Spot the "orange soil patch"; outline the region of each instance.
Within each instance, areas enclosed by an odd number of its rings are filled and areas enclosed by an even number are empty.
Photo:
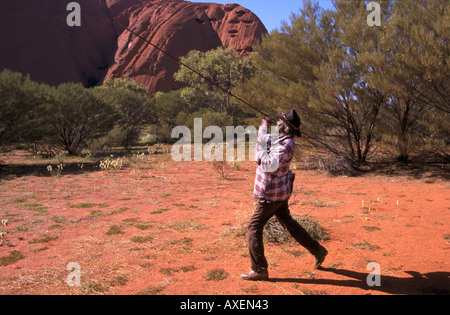
[[[173,162],[168,155],[152,156],[142,168],[131,164],[119,171],[83,171],[55,176],[40,176],[47,173],[45,162],[37,161],[39,172],[4,180],[0,184],[0,219],[9,221],[0,227],[3,237],[0,241],[0,294],[171,294],[194,295],[219,294],[245,295],[350,294],[431,294],[450,292],[450,276],[449,254],[450,246],[449,183],[440,179],[431,184],[408,177],[365,176],[329,178],[316,171],[297,170],[296,187],[304,191],[301,202],[291,210],[293,214],[302,215],[310,213],[330,235],[330,239],[321,243],[330,251],[322,270],[313,270],[314,258],[297,244],[266,244],[266,254],[270,267],[270,281],[246,282],[240,279],[240,274],[249,270],[250,266],[246,237],[241,233],[254,208],[252,196],[255,167],[252,162],[245,162],[225,180],[219,177],[208,162]],[[66,266],[75,261],[81,268],[81,286],[68,287],[66,280],[70,272]],[[381,286],[369,287],[366,280],[371,271],[366,269],[370,262],[377,262],[381,270]],[[23,258],[13,262],[6,259],[13,251],[20,252]],[[209,279],[210,271],[221,269],[222,278]],[[11,163],[25,157],[16,157],[4,161]]]

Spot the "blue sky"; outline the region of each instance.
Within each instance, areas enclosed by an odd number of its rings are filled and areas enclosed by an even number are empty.
[[[292,12],[298,13],[303,4],[303,0],[230,0],[226,1],[222,0],[189,0],[195,2],[218,3],[222,4],[231,3],[237,3],[250,10],[258,16],[266,27],[269,32],[281,26],[281,21],[289,21]],[[324,8],[329,9],[333,8],[331,0],[319,0],[319,5]]]

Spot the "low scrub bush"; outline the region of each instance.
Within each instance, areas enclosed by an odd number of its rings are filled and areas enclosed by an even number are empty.
[[[102,170],[120,170],[124,165],[124,158],[120,158],[120,157],[116,159],[108,158],[105,159],[100,161],[99,166]]]
[[[350,160],[346,158],[338,156],[334,156],[336,157],[331,157],[327,159],[319,159],[319,169],[325,174],[330,177],[335,176],[354,176],[356,172],[356,168]]]
[[[220,281],[226,279],[229,275],[225,270],[221,269],[215,269],[210,271],[204,276],[204,277],[206,281]]]
[[[157,143],[155,144],[147,149],[147,150],[150,155],[159,154],[163,154],[170,153],[170,149],[163,144],[161,143]]]
[[[212,162],[213,168],[223,179],[227,179],[228,175],[235,169],[229,162],[225,161],[214,161]]]
[[[268,221],[265,227],[263,234],[265,239],[269,242],[276,243],[288,244],[294,242],[294,240],[284,226],[274,217]],[[310,216],[305,216],[301,217],[293,216],[294,219],[310,234],[312,238],[319,241],[328,239],[328,233],[322,228],[317,220]]]

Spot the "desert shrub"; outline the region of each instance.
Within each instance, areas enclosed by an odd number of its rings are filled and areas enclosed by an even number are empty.
[[[122,130],[119,126],[114,126],[106,135],[99,138],[87,140],[86,143],[91,153],[100,155],[110,149],[114,147],[119,147],[125,140],[125,136],[126,136]]]
[[[80,150],[85,142],[93,139],[97,139],[106,135],[113,127],[118,118],[118,114],[113,105],[103,99],[103,94],[99,94],[96,89],[86,89],[80,84],[65,83],[60,85],[51,91],[46,115],[48,124],[52,126],[53,134],[53,141],[57,143],[71,155],[77,154]]]
[[[124,233],[121,227],[117,225],[112,225],[114,226],[111,226],[109,230],[106,233],[106,235],[111,235],[124,234]]]
[[[124,163],[124,158],[119,157],[119,158],[114,159],[110,158],[107,158],[100,161],[99,166],[102,170],[119,170],[123,167]]]
[[[292,241],[292,239],[290,235],[287,231],[276,218],[271,218],[266,225],[264,229],[263,235],[265,240],[272,243],[283,243],[281,244],[293,242]]]
[[[150,242],[154,239],[153,238],[152,236],[134,236],[131,241],[137,243],[145,243]]]
[[[196,51],[196,50],[191,51],[182,59],[184,63],[191,66],[199,71],[210,80],[216,83],[224,89],[230,91],[235,87],[238,82],[243,82],[254,76],[257,69],[252,58],[245,58],[241,56],[235,50],[219,48],[205,52]],[[215,113],[225,112],[231,117],[234,125],[244,117],[241,106],[231,97],[227,94],[213,86],[185,67],[180,67],[179,71],[174,76],[175,80],[187,84],[181,94],[182,97],[192,110],[188,112],[193,112],[197,109],[208,109]],[[218,123],[213,125],[221,126]],[[217,115],[215,119],[220,115]]]
[[[263,234],[265,239],[269,242],[275,243],[288,244],[294,242],[294,240],[284,226],[274,217],[268,221],[265,227]],[[310,216],[305,216],[301,217],[293,216],[296,221],[310,234],[313,239],[318,240],[323,240],[328,239],[328,233],[322,228],[317,220]]]
[[[171,137],[171,132],[174,127],[186,124],[186,113],[190,111],[189,106],[181,97],[181,90],[176,90],[167,93],[157,92],[152,99],[154,106],[155,113],[158,118],[158,122],[155,129],[155,133],[157,136],[157,141],[168,143],[175,142]]]
[[[117,110],[119,115],[115,127],[120,130],[119,138],[116,135],[116,141],[127,149],[138,142],[141,131],[145,125],[152,123],[153,119],[152,103],[148,97],[146,89],[144,86],[138,84],[128,77],[122,78],[110,79],[105,81],[103,86],[97,89],[98,94],[108,103],[113,105]]]
[[[306,231],[310,234],[313,239],[320,241],[329,239],[329,235],[320,225],[319,221],[314,218],[310,216],[305,216],[303,217],[298,219],[299,222]]]
[[[206,281],[218,281],[226,279],[229,275],[225,270],[221,269],[215,269],[210,271],[204,276],[204,277]]]
[[[51,174],[49,175],[57,177],[61,176],[64,169],[65,164],[59,163],[55,169],[50,165],[47,166],[47,171]]]
[[[289,244],[295,241],[287,230],[282,224],[281,224],[274,215],[267,223],[264,229],[263,234],[264,239],[273,243]],[[316,219],[308,215],[300,216],[293,215],[293,218],[310,234],[313,239],[318,240],[325,240],[329,238],[328,234]],[[252,213],[245,211],[238,212],[237,222],[238,221],[237,226],[227,228],[224,232],[225,236],[230,235],[230,236],[246,238],[248,234],[248,223]],[[291,210],[300,203],[305,195],[309,194],[309,191],[305,191],[303,188],[299,188],[293,191],[289,204]]]
[[[109,281],[109,285],[113,287],[118,286],[123,286],[127,284],[128,280],[125,276],[118,276],[113,279],[114,280]]]
[[[161,287],[150,287],[136,293],[136,295],[157,295],[165,288]]]
[[[35,142],[29,144],[28,146],[28,150],[31,151],[34,155],[39,156],[43,158],[54,158],[59,154],[56,146],[52,144],[46,144],[40,143],[35,141]]]
[[[11,71],[4,69],[0,74],[0,145],[7,145],[29,140],[30,141],[41,139],[45,132],[40,119],[42,111],[45,106],[45,104],[49,87],[45,85],[41,85],[30,80],[29,76],[24,76],[20,73]]]
[[[170,153],[170,149],[164,146],[165,145],[161,143],[157,143],[152,146],[151,146],[147,149],[148,153],[152,155],[155,154],[161,154]]]
[[[15,251],[11,251],[9,255],[4,257],[0,257],[0,266],[6,266],[14,263],[20,260],[25,258],[23,254],[21,252],[14,250]]]
[[[319,168],[322,172],[328,176],[354,176],[357,170],[353,163],[348,159],[344,157],[338,156],[334,156],[326,159],[319,159]]]
[[[187,121],[186,125],[191,129],[191,134],[194,134],[194,118],[202,118],[202,125],[204,129],[207,126],[217,126],[221,128],[224,136],[226,131],[225,126],[233,126],[233,117],[226,112],[222,111],[216,111],[209,108],[201,108],[187,116]],[[207,143],[211,140],[207,138],[204,138],[203,141]]]
[[[225,161],[214,161],[212,162],[213,168],[223,179],[227,179],[228,175],[235,169],[229,162]]]

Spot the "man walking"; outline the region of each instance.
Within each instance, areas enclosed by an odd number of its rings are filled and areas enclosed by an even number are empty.
[[[328,253],[326,249],[311,237],[307,232],[290,214],[288,203],[293,187],[294,174],[288,170],[294,154],[295,146],[294,136],[301,137],[300,126],[300,118],[293,109],[285,113],[278,114],[277,130],[279,134],[267,134],[268,119],[264,119],[259,129],[258,136],[258,144],[256,150],[256,158],[257,166],[254,190],[254,198],[258,203],[248,227],[248,244],[251,261],[251,271],[240,276],[245,280],[268,280],[268,264],[264,254],[263,235],[263,229],[268,220],[274,215],[294,238],[297,242],[308,250],[316,258],[315,268],[320,267]]]

